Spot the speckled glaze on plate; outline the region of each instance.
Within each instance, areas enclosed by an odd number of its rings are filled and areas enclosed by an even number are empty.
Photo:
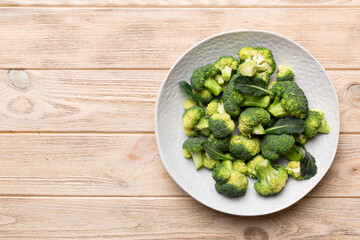
[[[317,60],[305,49],[293,41],[283,36],[271,32],[246,30],[221,33],[206,39],[195,45],[183,54],[171,68],[162,85],[156,101],[155,114],[155,128],[157,144],[161,159],[167,171],[177,184],[192,197],[203,204],[211,208],[225,213],[243,216],[255,216],[268,214],[279,211],[290,206],[300,200],[316,186],[326,173],[332,164],[337,149],[339,134],[339,106],[335,89],[327,73]],[[214,187],[214,181],[211,176],[211,171],[205,169],[195,170],[192,160],[184,158],[182,154],[182,144],[187,138],[182,127],[183,102],[187,97],[177,83],[182,80],[189,81],[191,74],[195,68],[208,63],[214,63],[221,55],[231,55],[238,58],[237,53],[243,46],[259,46],[271,49],[277,65],[286,65],[292,67],[295,73],[295,81],[304,91],[309,101],[309,108],[323,109],[331,131],[328,135],[320,134],[306,144],[307,149],[315,156],[318,168],[318,174],[309,180],[297,181],[290,177],[285,187],[278,195],[266,198],[257,194],[253,187],[255,180],[249,178],[249,184],[247,192],[243,197],[232,199],[227,198],[217,193]],[[276,76],[276,72],[272,76],[273,80]],[[284,164],[287,160],[282,160]]]

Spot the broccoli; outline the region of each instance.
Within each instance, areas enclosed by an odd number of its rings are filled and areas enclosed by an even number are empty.
[[[223,94],[222,98],[224,105],[225,111],[233,117],[238,117],[241,111],[240,107],[249,107],[249,106],[265,108],[269,105],[270,101],[270,97],[268,96],[261,96],[263,97],[248,95],[250,94],[244,94],[239,91],[235,86],[235,81],[231,80],[225,90]]]
[[[276,82],[277,81],[270,81],[268,84],[267,89],[270,90],[271,90],[273,86]]]
[[[236,135],[233,135],[230,141],[230,145],[229,150],[233,157],[237,159],[245,160],[245,161],[249,160],[259,153],[260,151],[260,140],[256,138],[250,139],[241,135],[240,136]]]
[[[229,150],[229,148],[231,136],[229,136],[224,138],[218,139],[220,138],[215,138],[213,134],[211,134],[209,138],[209,140],[213,145],[213,146],[217,148],[223,152],[228,152]]]
[[[188,136],[196,136],[199,132],[200,131],[203,135],[208,136],[210,133],[209,127],[209,123],[208,119],[205,119],[205,110],[202,108],[198,106],[194,106],[186,110],[182,117],[183,121],[183,125],[184,131]]]
[[[202,89],[204,90],[198,91],[194,91],[194,95],[198,97],[202,104],[207,104],[213,100],[214,96],[207,88]]]
[[[183,154],[185,158],[190,158],[190,155],[192,158],[196,169],[198,169],[203,166],[202,149],[203,151],[202,143],[207,140],[202,138],[196,137],[191,137],[184,142],[182,147],[183,149]]]
[[[235,124],[231,118],[229,114],[225,113],[221,114],[222,113],[214,113],[209,119],[209,127],[215,138],[223,138],[227,137],[231,135],[235,127]]]
[[[239,118],[239,129],[242,135],[251,138],[251,134],[255,134],[260,135],[265,134],[265,129],[264,131],[263,125],[266,126],[270,121],[270,114],[265,110],[261,108],[251,107],[246,109],[245,109],[241,114]]]
[[[304,93],[296,83],[292,81],[281,81],[283,82],[278,82],[272,87],[272,91],[276,94],[276,96],[273,103],[269,106],[267,110],[274,116],[278,118],[283,117],[290,115],[303,119],[307,117],[309,109],[308,108],[308,102],[306,97]]]
[[[216,113],[218,113],[222,114],[226,113],[224,108],[224,104],[222,100],[220,99],[215,99],[209,103],[206,109],[209,116],[211,116]]]
[[[207,65],[199,67],[200,68],[195,69],[190,79],[191,87],[192,87],[194,91],[199,92],[205,88],[206,88],[212,92],[215,96],[219,95],[222,90],[221,86],[214,79],[217,73],[217,69],[212,65],[211,64],[207,64]]]
[[[301,175],[300,166],[300,162],[298,161],[290,161],[287,165],[286,169],[287,173],[295,179],[299,180],[303,180],[304,179]]]
[[[212,178],[216,181],[215,185],[215,189],[216,189],[218,193],[222,194],[227,197],[232,198],[242,196],[246,192],[248,184],[247,178],[239,171],[234,169],[233,166],[232,161],[227,160],[220,163],[216,165],[212,173]]]
[[[313,137],[318,133],[325,133],[325,134],[329,133],[329,126],[325,120],[324,119],[324,114],[322,110],[312,109],[314,110],[310,110],[308,116],[305,120],[305,125],[304,136],[308,139]]]
[[[246,167],[247,165],[247,175],[253,178],[256,178],[257,176],[255,168],[256,164],[261,161],[265,159],[262,155],[258,155],[252,159],[251,160],[247,162]]]
[[[269,196],[278,194],[283,188],[285,185],[288,178],[288,175],[284,166],[278,166],[274,168],[267,159],[265,159],[258,162],[255,167],[256,172],[258,179],[254,184],[255,189],[260,195],[265,196]]]
[[[293,81],[295,75],[292,69],[291,68],[286,66],[280,65],[278,68],[279,71],[277,75],[277,81]]]
[[[238,65],[238,61],[234,58],[231,56],[222,56],[214,63],[214,67],[219,71],[221,72],[222,79],[225,81],[229,81],[231,77],[232,71],[237,69]],[[218,83],[222,84],[221,82]]]
[[[191,99],[186,99],[184,102],[184,109],[186,110],[194,106],[197,106],[198,104],[195,100]]]
[[[242,174],[246,175],[248,173],[248,169],[246,164],[244,160],[242,160],[238,159],[238,160],[233,161],[233,169],[240,171]]]
[[[303,155],[300,149],[295,145],[295,141],[294,137],[290,135],[283,134],[281,135],[266,135],[261,141],[260,147],[263,157],[271,161],[272,162],[276,162],[279,158],[280,154],[281,155],[285,157],[291,161],[299,161],[301,160]]]
[[[217,74],[215,77],[215,79],[220,85],[221,86],[225,83],[224,79],[221,74]]]
[[[267,83],[268,83],[270,75],[274,72],[276,68],[276,64],[273,57],[271,50],[265,48],[255,47],[243,47],[239,52],[240,63],[238,70],[239,73],[244,76],[254,76],[260,78]]]
[[[208,169],[213,170],[216,165],[217,164],[221,162],[218,160],[216,160],[212,158],[205,152],[203,152],[202,156],[203,162],[203,166]]]

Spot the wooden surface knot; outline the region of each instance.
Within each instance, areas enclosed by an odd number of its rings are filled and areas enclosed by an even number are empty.
[[[21,89],[25,89],[28,88],[29,84],[29,80],[28,76],[26,72],[22,70],[21,71],[15,70],[9,70],[7,74],[8,76],[8,78],[11,84],[16,87]]]
[[[253,226],[249,226],[245,228],[244,232],[244,236],[246,240],[265,240],[269,239],[267,232],[263,229],[259,227]]]
[[[354,84],[349,85],[347,89],[346,88],[345,96],[348,102],[349,102],[354,105],[359,106],[360,106],[360,84],[356,83]]]

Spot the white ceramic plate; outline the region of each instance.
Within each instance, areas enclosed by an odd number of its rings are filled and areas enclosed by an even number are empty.
[[[337,96],[332,82],[322,66],[308,51],[293,41],[283,36],[274,33],[263,31],[233,31],[215,35],[200,42],[191,48],[178,59],[169,72],[162,85],[156,102],[155,115],[155,127],[157,144],[162,161],[169,174],[181,188],[194,198],[206,206],[225,213],[244,216],[254,216],[267,214],[282,210],[297,202],[313,189],[325,175],[332,163],[337,149],[339,134],[339,109]],[[183,90],[179,87],[178,82],[182,80],[189,81],[194,69],[208,63],[214,63],[221,55],[231,55],[238,58],[238,50],[246,46],[259,46],[271,49],[277,65],[287,65],[294,69],[295,75],[295,81],[304,91],[309,101],[310,109],[314,108],[323,109],[331,131],[328,135],[320,134],[306,144],[307,149],[315,156],[318,169],[317,175],[309,180],[297,181],[290,177],[285,187],[277,196],[263,197],[256,193],[253,186],[255,180],[249,178],[248,190],[243,197],[232,199],[227,198],[217,193],[214,187],[214,181],[211,176],[211,171],[204,168],[196,171],[191,159],[185,159],[182,154],[182,144],[187,138],[182,127],[183,102],[187,97]],[[273,80],[276,76],[276,72],[272,76]]]

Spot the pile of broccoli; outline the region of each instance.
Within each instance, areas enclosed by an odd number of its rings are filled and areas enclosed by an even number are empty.
[[[270,49],[256,47],[244,47],[239,52],[239,59],[229,56],[222,56],[213,64],[208,64],[195,69],[190,79],[190,85],[185,82],[180,83],[190,98],[184,101],[183,127],[185,134],[190,137],[183,143],[183,155],[187,158],[191,158],[197,170],[203,167],[211,170],[217,192],[229,198],[239,197],[245,194],[249,182],[246,176],[257,179],[254,183],[254,188],[261,196],[269,196],[278,194],[285,186],[289,176],[297,180],[307,179],[313,177],[317,170],[315,159],[306,149],[304,144],[319,133],[329,133],[329,126],[326,122],[324,112],[317,109],[309,110],[307,97],[294,80],[295,72],[288,66],[279,65],[276,81],[270,81],[270,76],[276,71],[276,64]],[[287,158],[288,162],[287,166],[276,165],[281,157]]]

